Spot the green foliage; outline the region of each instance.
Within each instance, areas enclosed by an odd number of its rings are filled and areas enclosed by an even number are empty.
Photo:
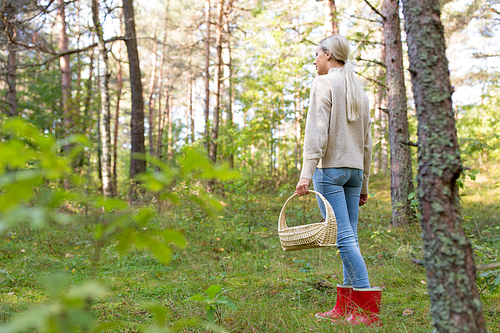
[[[232,301],[226,297],[221,295],[226,291],[219,285],[211,285],[205,290],[203,294],[197,294],[192,296],[184,301],[193,301],[203,303],[206,311],[206,317],[209,322],[214,322],[217,314],[220,323],[220,306],[226,306],[232,310],[236,310],[236,308]]]
[[[68,289],[71,280],[66,276],[59,274],[45,276],[43,279],[47,290],[50,296],[50,301],[41,306],[33,308],[24,313],[14,316],[10,322],[0,326],[0,331],[6,333],[22,332],[31,328],[50,333],[59,333],[80,332],[83,330],[90,332],[100,332],[104,330],[112,328],[115,324],[111,322],[105,322],[97,325],[94,318],[88,313],[88,305],[91,300],[101,298],[106,295],[106,290],[100,285],[94,282],[90,282]]]
[[[51,135],[43,134],[34,126],[21,118],[10,118],[4,124],[1,134],[4,140],[0,142],[0,149],[3,153],[0,159],[0,231],[13,230],[25,221],[29,227],[46,228],[51,222],[66,223],[72,217],[61,209],[69,205],[86,207],[103,213],[101,223],[94,224],[94,241],[96,245],[93,266],[97,265],[102,246],[112,239],[116,241],[116,251],[123,256],[134,247],[138,249],[149,249],[159,262],[167,265],[172,259],[172,244],[183,249],[187,244],[183,233],[169,228],[151,228],[150,221],[159,216],[153,206],[134,207],[117,198],[109,198],[99,195],[84,197],[64,188],[83,184],[73,173],[72,161],[85,147],[86,139],[78,136],[57,142]],[[51,275],[45,279],[51,301],[16,316],[4,326],[2,332],[19,332],[31,327],[48,332],[70,332],[82,330],[98,332],[111,328],[114,324],[107,322],[97,325],[88,311],[89,299],[103,297],[106,291],[100,286],[90,281],[67,291],[69,280],[59,275]],[[144,187],[156,193],[162,201],[168,200],[173,204],[179,203],[179,193],[186,194],[184,199],[199,205],[206,214],[215,218],[222,206],[218,199],[207,193],[199,182],[211,179],[230,180],[238,176],[237,172],[228,169],[227,165],[215,166],[204,156],[193,149],[186,149],[178,159],[177,167],[170,167],[158,160],[152,159],[157,170],[139,176]],[[181,320],[174,324],[174,330],[199,325],[199,320]],[[160,325],[149,327],[150,332],[163,330],[160,307],[151,306]],[[210,292],[210,296],[216,300],[215,305],[226,304],[232,307],[232,303]],[[74,147],[65,156],[61,155],[62,147]],[[205,325],[210,330],[221,331],[217,326]],[[76,180],[73,184],[69,179]]]

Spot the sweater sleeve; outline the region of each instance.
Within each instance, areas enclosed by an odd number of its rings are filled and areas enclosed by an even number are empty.
[[[373,145],[371,133],[371,119],[367,127],[365,134],[364,144],[364,148],[363,171],[363,181],[362,185],[361,194],[368,194],[370,171],[371,167],[372,153]]]
[[[300,178],[312,179],[316,167],[320,160],[324,155],[327,148],[330,117],[332,105],[330,86],[319,77],[314,80],[310,94],[310,103],[306,120],[303,155],[303,165]]]

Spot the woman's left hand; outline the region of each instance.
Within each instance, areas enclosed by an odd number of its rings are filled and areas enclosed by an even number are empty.
[[[299,196],[301,196],[306,195],[310,193],[308,188],[310,183],[310,180],[306,178],[300,178],[300,179],[296,187],[296,189],[295,193]]]

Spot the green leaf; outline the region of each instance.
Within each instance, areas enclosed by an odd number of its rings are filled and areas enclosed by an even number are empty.
[[[167,319],[167,314],[169,314],[169,310],[164,307],[159,305],[155,303],[148,303],[143,305],[143,309],[144,308],[154,313],[156,324],[161,327],[165,327]]]
[[[116,236],[117,241],[118,239],[118,244],[116,248],[118,252],[120,255],[124,255],[130,248],[135,241],[135,236],[136,232],[135,230],[131,228],[127,228]]]
[[[44,283],[48,293],[52,299],[59,299],[62,292],[68,287],[70,283],[70,279],[67,275],[63,274],[55,273],[57,274],[53,274],[47,275],[41,278],[42,282]]]
[[[101,298],[105,296],[107,292],[105,288],[101,285],[95,282],[89,282],[82,285],[77,286],[69,291],[66,297],[70,299],[75,299],[84,300],[88,298]]]
[[[9,333],[24,332],[30,328],[35,327],[42,331],[43,331],[50,317],[61,311],[61,305],[57,303],[51,303],[44,306],[34,308],[22,313],[14,315],[8,324],[0,325],[0,332],[5,333]]]
[[[181,232],[175,230],[169,229],[165,229],[158,233],[163,239],[166,244],[170,244],[172,243],[181,248],[185,248],[187,244],[187,243],[184,236]]]
[[[215,299],[216,295],[222,291],[222,287],[219,285],[212,285],[208,287],[205,292],[209,297],[211,299]]]
[[[207,318],[207,321],[212,322],[214,322],[215,318],[215,309],[211,308],[209,310],[208,309],[206,314]]]

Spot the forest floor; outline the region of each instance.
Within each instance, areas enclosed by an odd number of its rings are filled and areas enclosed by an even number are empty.
[[[114,321],[119,324],[111,331],[136,332],[153,323],[152,312],[145,309],[145,302],[157,302],[170,310],[170,321],[191,317],[206,318],[206,311],[201,302],[184,301],[196,294],[203,298],[205,289],[214,284],[223,287],[223,295],[235,305],[234,310],[221,302],[215,315],[216,324],[231,332],[432,332],[425,269],[409,260],[422,258],[423,252],[419,225],[415,224],[403,229],[390,227],[391,215],[389,181],[387,177],[373,176],[368,204],[360,210],[359,241],[373,285],[383,287],[381,319],[384,325],[380,328],[352,327],[314,318],[314,312],[329,310],[334,304],[336,296],[335,284],[342,282],[342,264],[336,248],[285,252],[281,249],[277,235],[278,216],[283,203],[292,192],[294,183],[271,194],[257,195],[235,187],[224,198],[226,206],[220,217],[220,227],[216,226],[197,209],[188,205],[170,208],[149,223],[148,228],[170,227],[183,231],[188,242],[187,248],[175,250],[172,262],[168,265],[160,264],[148,251],[134,250],[123,256],[117,254],[115,242],[104,245],[96,280],[107,288],[108,296],[91,304],[91,310],[98,322]],[[34,231],[26,227],[20,227],[0,235],[0,323],[8,321],[12,315],[44,302],[50,298],[38,278],[51,272],[67,272],[74,286],[90,279],[94,245],[92,228],[84,228],[82,221],[66,225]],[[492,167],[481,172],[475,181],[468,181],[462,195],[464,229],[474,243],[477,265],[500,260],[500,203],[500,167]],[[500,294],[491,294],[487,282],[500,271],[480,271],[483,277],[478,280],[489,332],[500,332]],[[293,200],[287,207],[287,221],[291,225],[320,220],[314,196]],[[207,328],[188,328],[185,332],[206,332]]]

